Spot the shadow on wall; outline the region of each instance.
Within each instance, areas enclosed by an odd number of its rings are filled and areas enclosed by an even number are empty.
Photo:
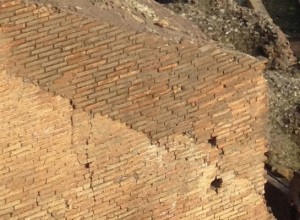
[[[163,4],[175,3],[178,2],[182,3],[186,3],[189,1],[185,0],[156,0],[158,3]]]
[[[270,183],[266,183],[265,188],[265,197],[267,202],[267,206],[270,207],[271,207],[273,215],[274,215],[277,220],[287,220],[291,219],[288,200],[286,196],[279,190],[271,184]]]

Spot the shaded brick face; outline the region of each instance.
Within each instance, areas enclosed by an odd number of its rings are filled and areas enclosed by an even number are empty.
[[[146,33],[138,33],[78,15],[31,4],[27,5],[19,1],[4,0],[0,4],[0,53],[1,57],[0,92],[1,109],[0,128],[0,178],[0,219],[7,219],[229,219],[270,219],[263,198],[265,178],[263,169],[266,149],[265,120],[267,110],[266,83],[262,75],[263,63],[251,57],[222,49],[210,44],[204,45],[171,42]]]

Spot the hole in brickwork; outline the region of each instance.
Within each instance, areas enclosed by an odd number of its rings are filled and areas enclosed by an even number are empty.
[[[90,163],[86,163],[85,166],[85,168],[89,169],[90,167]]]
[[[212,189],[217,192],[218,192],[218,188],[219,190],[222,186],[223,181],[222,178],[214,178],[216,179],[212,181],[211,184],[211,189]]]
[[[223,88],[227,88],[227,85],[225,84],[224,83]]]
[[[212,137],[208,140],[208,142],[212,147],[216,147],[217,145],[217,137],[214,136]]]

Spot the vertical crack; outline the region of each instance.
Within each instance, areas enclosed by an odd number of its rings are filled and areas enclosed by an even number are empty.
[[[46,213],[50,220],[51,219],[55,219],[54,216],[53,212],[49,211],[46,207],[45,209]],[[40,193],[38,191],[38,198],[37,196],[35,203],[36,201],[36,206],[40,208],[41,212],[42,211],[44,210],[40,204],[39,201],[39,197]]]
[[[81,163],[78,156],[78,153],[75,146],[73,145],[75,145],[74,142],[74,118],[75,108],[72,102],[72,100],[70,100],[70,104],[72,108],[72,112],[70,117],[71,131],[71,139],[70,141],[72,149],[75,149],[76,158],[79,165],[83,165],[82,161]]]
[[[86,161],[85,168],[88,169],[89,173],[89,188],[91,189],[93,196],[94,206],[96,203],[95,192],[93,186],[93,180],[94,172],[91,168],[91,162],[89,161],[90,157],[88,152],[88,148],[93,135],[92,127],[93,129],[92,121],[93,115],[91,114],[89,114],[89,133],[88,137],[86,141],[85,150]]]
[[[89,120],[88,118],[89,127],[88,125],[89,133],[87,139],[85,140],[84,151],[85,151],[84,154],[85,157],[83,161],[81,162],[78,155],[78,152],[76,152],[76,157],[79,165],[83,165],[86,170],[87,168],[88,174],[89,187],[92,192],[94,204],[94,206],[96,202],[95,193],[93,186],[93,180],[94,172],[91,167],[90,156],[88,151],[89,145],[91,141],[93,135],[92,128],[93,127],[92,122],[93,115],[91,114],[89,114]],[[74,123],[74,119],[75,109],[73,105],[71,100],[70,103],[73,108],[72,113],[70,118],[71,128],[71,146],[72,146],[76,149],[74,146],[75,145],[74,140],[76,134],[75,134],[74,130],[74,126],[76,126],[76,123]]]

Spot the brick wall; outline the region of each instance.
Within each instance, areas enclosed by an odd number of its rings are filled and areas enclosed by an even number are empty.
[[[263,168],[264,154],[266,150],[265,123],[267,108],[266,83],[262,75],[264,63],[251,57],[208,44],[197,45],[186,42],[179,43],[148,33],[139,33],[76,14],[33,4],[25,4],[20,1],[5,0],[0,2],[0,51],[1,55],[0,94],[1,104],[0,148],[1,152],[0,173],[2,180],[0,184],[0,218],[5,219],[224,219],[266,219],[270,217],[266,209],[263,198],[265,178]],[[223,183],[218,186],[219,179]]]

